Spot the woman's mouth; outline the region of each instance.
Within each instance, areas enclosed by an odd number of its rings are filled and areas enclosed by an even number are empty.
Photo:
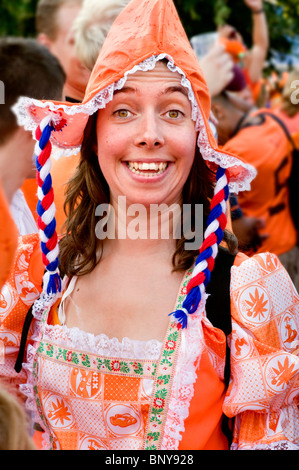
[[[153,177],[161,174],[165,172],[168,166],[168,162],[139,162],[127,161],[127,165],[130,171],[131,171],[136,174],[149,177]]]

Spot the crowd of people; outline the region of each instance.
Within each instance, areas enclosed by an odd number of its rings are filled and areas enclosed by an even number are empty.
[[[299,149],[299,107],[294,97],[294,82],[299,81],[299,70],[294,68],[278,77],[265,77],[264,69],[269,50],[269,34],[263,0],[244,0],[252,18],[252,46],[245,46],[241,33],[228,24],[215,31],[215,41],[203,55],[197,56],[184,30],[172,0],[39,0],[36,12],[36,38],[0,37],[0,80],[5,84],[5,103],[0,105],[0,210],[3,229],[0,235],[0,449],[198,450],[257,449],[299,449],[299,265],[298,228],[289,182],[294,166],[295,148]],[[152,206],[163,205],[168,217],[172,207],[191,207],[191,232],[197,234],[197,205],[203,206],[200,228],[203,234],[199,247],[188,249],[184,212],[179,220],[181,235],[176,238],[174,227],[165,238],[162,234],[164,212],[153,217]],[[106,227],[112,221],[118,223],[113,237],[98,238],[97,226]],[[145,227],[136,237],[127,236],[133,224]],[[151,239],[149,225],[157,222],[159,235]],[[136,206],[144,208],[136,224]],[[99,206],[106,208],[106,217],[98,212]]]

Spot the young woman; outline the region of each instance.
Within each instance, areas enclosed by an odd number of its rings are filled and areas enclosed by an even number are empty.
[[[44,448],[69,449],[227,449],[230,444],[225,415],[233,420],[234,436],[231,448],[296,448],[298,441],[298,412],[297,405],[299,360],[295,352],[298,327],[298,296],[288,276],[274,255],[268,254],[249,259],[236,254],[232,246],[233,238],[226,233],[226,202],[230,186],[234,191],[247,188],[256,171],[233,155],[221,153],[217,147],[209,123],[209,94],[196,58],[185,35],[171,0],[132,0],[113,25],[94,68],[83,103],[79,105],[21,100],[17,109],[36,130],[36,147],[40,203],[38,207],[42,257],[46,268],[41,295],[40,277],[37,273],[38,240],[36,236],[24,238],[19,248],[10,278],[3,291],[7,304],[3,317],[1,335],[8,346],[2,374],[20,384],[43,432]],[[49,159],[51,151],[50,137],[53,145],[72,153],[81,144],[81,159],[76,173],[69,185],[66,205],[68,216],[65,236],[57,246]],[[167,208],[179,207],[183,217],[178,219],[183,234],[177,239],[172,229],[165,237],[163,215],[154,217],[150,209],[162,204]],[[183,208],[192,207],[190,231],[198,234],[196,205],[203,204],[204,241],[198,249],[189,246]],[[151,236],[151,223],[158,221],[158,237]],[[37,296],[32,310],[33,321],[26,312]],[[101,219],[103,207],[107,208],[106,223]],[[25,363],[21,366],[27,337]],[[109,227],[106,238],[99,236]],[[140,216],[136,225],[136,208]]]

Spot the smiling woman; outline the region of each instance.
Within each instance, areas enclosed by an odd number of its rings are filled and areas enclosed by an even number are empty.
[[[110,201],[113,206],[118,196],[126,195],[128,204],[136,202],[144,205],[166,203],[170,205],[174,203],[181,203],[183,188],[188,176],[195,157],[196,137],[195,124],[192,118],[192,108],[186,92],[182,92],[180,75],[169,70],[166,65],[160,62],[152,71],[144,72],[137,72],[128,78],[125,88],[118,91],[111,102],[102,110],[98,111],[97,132],[97,151],[100,167],[110,189]]]
[[[42,257],[46,268],[42,293],[33,306],[34,337],[29,336],[27,364],[19,376],[45,438],[45,448],[69,449],[222,450],[229,448],[234,433],[232,448],[296,448],[298,443],[298,412],[297,405],[299,360],[295,352],[297,347],[299,298],[287,274],[274,255],[266,254],[250,259],[227,249],[225,226],[229,190],[248,189],[256,171],[233,154],[222,152],[218,147],[210,127],[210,96],[196,57],[186,37],[172,0],[131,0],[112,26],[91,75],[83,102],[79,104],[20,100],[16,112],[35,133],[40,203],[38,207]],[[102,204],[119,218],[128,229],[137,206],[148,222],[152,206],[180,207],[191,205],[191,229],[195,227],[196,205],[203,204],[203,217],[199,225],[204,234],[199,250],[187,250],[184,236],[177,240],[171,230],[168,237],[125,237],[118,225],[115,237],[97,239],[98,206]],[[67,153],[81,147],[80,164],[68,188],[66,234],[59,243],[55,231],[54,204],[49,162],[52,144]],[[14,338],[12,329],[17,315],[21,328],[31,299],[21,297],[20,282],[30,283],[32,257],[38,237],[22,240],[12,272],[4,293],[16,303],[5,310],[1,333],[3,338]],[[18,351],[18,338],[15,347],[9,346],[10,361],[3,366],[3,374],[10,375],[9,365]],[[163,219],[156,210],[155,218],[161,230]],[[283,289],[283,297],[277,294],[276,285]],[[222,424],[235,417],[229,428]],[[30,313],[24,325],[29,331]],[[24,329],[21,344],[27,345]]]

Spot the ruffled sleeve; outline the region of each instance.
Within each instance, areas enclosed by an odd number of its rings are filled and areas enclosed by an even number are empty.
[[[233,266],[231,273],[231,287],[232,333],[230,337],[231,359],[231,381],[224,402],[224,413],[230,417],[235,417],[233,449],[299,449],[299,414],[298,410],[299,378],[299,360],[298,356],[299,336],[299,297],[287,273],[275,255],[267,253],[245,259],[239,266]]]
[[[22,369],[21,373],[16,373],[14,369],[19,350],[24,321],[27,313],[30,307],[39,296],[41,291],[43,271],[41,260],[39,240],[38,234],[34,234],[19,238],[19,243],[9,276],[0,293],[0,375],[1,383],[7,385],[11,391],[18,395],[18,386],[26,381],[26,372]],[[29,333],[29,338],[33,328],[33,324]]]

